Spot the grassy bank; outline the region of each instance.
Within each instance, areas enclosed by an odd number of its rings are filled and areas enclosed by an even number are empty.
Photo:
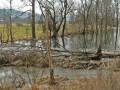
[[[17,24],[13,23],[12,25],[12,29],[13,35],[14,40],[29,39],[31,39],[31,24]],[[75,34],[78,33],[82,33],[84,29],[84,27],[82,23],[68,23],[66,24],[65,35]],[[8,28],[9,26],[2,24],[0,24],[0,35],[2,32],[2,38],[5,42],[8,38],[8,35],[7,35],[9,28]],[[43,33],[43,28],[42,24],[37,24],[35,25],[36,31],[36,35],[37,39],[43,38],[45,37],[45,33]],[[94,23],[91,27],[91,25],[87,25],[85,29],[87,29],[84,31],[89,32],[96,32],[96,27]],[[62,26],[58,34],[58,36],[61,36],[62,34]],[[107,30],[111,30],[112,28],[113,27],[109,26],[108,25]],[[105,27],[103,27],[103,30],[105,30]],[[98,28],[99,30],[100,32],[100,28]],[[1,34],[0,36],[1,38]],[[10,36],[9,37],[10,39]]]
[[[31,25],[29,24],[19,24],[21,25],[13,23],[12,25],[12,29],[13,35],[14,40],[27,39],[31,39]],[[71,24],[67,23],[65,31],[65,35],[74,34],[80,32],[84,31],[83,30],[83,25],[79,24],[81,25],[77,24]],[[9,31],[8,32],[9,28],[6,26],[8,25],[0,24],[0,32],[2,35],[2,39],[6,41],[8,39],[8,35],[7,35]],[[37,39],[44,38],[45,34],[43,33],[43,29],[42,24],[37,24],[35,25],[36,29],[36,35]],[[95,25],[92,29],[91,27],[90,24],[88,27],[88,31],[91,32],[92,30],[92,33],[94,28],[95,30]],[[58,34],[60,34],[57,36],[61,36],[62,34],[62,27],[61,29]],[[10,39],[10,36],[9,37]]]
[[[13,36],[14,40],[25,39],[31,39],[31,25],[29,24],[23,24],[19,25],[15,24],[12,24],[12,28]],[[7,32],[8,34],[8,29],[6,25],[1,24],[0,27],[0,33],[2,33],[2,38],[3,40],[7,40],[8,39]],[[35,28],[36,26],[36,34],[37,38],[39,38],[43,36],[42,25],[40,24],[36,24]]]

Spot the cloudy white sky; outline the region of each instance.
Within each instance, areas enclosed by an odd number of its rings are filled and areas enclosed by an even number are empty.
[[[26,4],[25,2],[21,2],[21,0],[13,0],[12,2],[12,6],[14,9],[24,11],[32,9],[30,8],[32,7],[28,6],[24,5]],[[9,1],[11,0],[0,0],[0,8],[9,8],[10,4],[9,6]],[[35,9],[37,13],[40,13],[39,6],[36,2],[36,9]],[[27,2],[28,5],[29,5],[29,2]]]

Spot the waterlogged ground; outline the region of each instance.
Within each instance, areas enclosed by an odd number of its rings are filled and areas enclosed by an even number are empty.
[[[95,52],[96,50],[96,40],[100,41],[99,40],[100,38],[96,39],[96,35],[91,33],[87,33],[85,37],[85,39],[82,34],[71,35],[66,37],[64,41],[59,37],[56,39],[52,39],[51,43],[53,52],[52,53],[53,60],[55,60],[55,65],[54,72],[55,76],[67,78],[69,80],[73,80],[77,78],[78,77],[79,78],[77,82],[75,81],[70,82],[68,86],[66,82],[65,85],[67,86],[61,85],[65,88],[59,89],[62,90],[70,90],[69,87],[75,83],[78,83],[72,87],[77,89],[70,89],[73,90],[79,90],[80,87],[84,89],[81,90],[120,90],[120,88],[115,85],[120,85],[120,83],[118,83],[119,79],[117,81],[116,77],[112,77],[111,70],[114,71],[118,71],[119,73],[120,64],[119,53],[120,47],[119,49],[120,43],[119,39],[120,33],[120,32],[118,33],[117,50],[117,57],[110,59],[109,57],[114,57],[115,34],[115,29],[114,31],[110,31],[108,32],[106,38],[103,34],[102,41],[102,48],[104,55],[104,57],[108,56],[107,58],[102,58],[100,61],[93,61],[89,59],[84,55],[81,54],[81,51],[86,51]],[[0,55],[0,62],[5,64],[2,67],[1,63],[0,72],[0,83],[6,83],[9,79],[9,82],[17,87],[21,87],[21,88],[25,85],[30,85],[37,78],[43,77],[48,78],[49,76],[49,68],[34,68],[37,67],[42,67],[43,64],[48,67],[48,61],[46,61],[46,54],[45,41],[43,40],[29,41],[24,40],[20,41],[15,41],[14,44],[9,44],[11,43],[6,44],[2,44],[0,47],[1,48]],[[84,84],[85,82],[85,86],[83,85],[84,87],[80,86],[82,82],[81,81],[83,81]],[[94,83],[95,81],[97,86],[98,85],[97,89],[95,88],[94,87]],[[110,78],[103,78],[100,76],[102,76],[106,77],[110,75]],[[99,86],[100,83],[103,87],[106,87],[104,89]],[[84,40],[87,42],[85,46],[83,43],[85,43]],[[91,53],[93,54],[89,54],[89,57],[90,56],[96,53]],[[111,87],[111,85],[115,86],[115,88]],[[25,90],[32,90],[30,89],[22,89]],[[104,84],[98,82],[103,82],[104,80]],[[5,65],[9,67],[3,67]],[[22,67],[24,66],[29,66],[27,67]],[[85,77],[83,78],[81,80],[81,77]],[[109,54],[113,53],[110,56]],[[60,66],[61,67],[56,67],[56,66]],[[99,78],[94,78],[94,77],[98,77]],[[51,89],[54,90],[58,90],[56,89]],[[31,66],[35,66],[35,67],[31,67]],[[9,66],[10,64],[12,67]],[[92,89],[88,89],[88,88],[90,88]],[[37,46],[35,47],[32,46]],[[12,66],[17,66],[15,67]],[[90,70],[87,69],[92,69]],[[40,80],[42,79],[37,79]],[[114,83],[116,82],[117,84]],[[110,86],[108,87],[105,86]]]
[[[56,84],[54,85],[49,85],[49,69],[47,68],[42,69],[40,68],[28,67],[30,68],[22,67],[1,67],[0,70],[0,78],[1,82],[0,86],[0,90],[59,90],[79,90],[80,88],[83,90],[118,90],[120,89],[119,84],[120,86],[119,80],[120,82],[120,78],[118,76],[120,75],[118,72],[114,72],[110,70],[75,70],[59,68],[54,68],[55,72],[54,71],[55,79]],[[1,85],[4,88],[6,89],[1,89]],[[110,86],[113,85],[114,87]]]
[[[32,77],[37,75],[40,76],[49,75],[49,68],[42,68],[28,67],[30,68],[22,67],[0,67],[0,78],[7,76],[21,75],[25,77],[26,79],[28,74],[29,74],[32,80]],[[82,70],[78,69],[80,70],[74,69],[68,69],[57,67],[55,67],[54,70],[55,75],[62,76],[66,77],[70,79],[74,79],[76,77],[82,76],[89,77],[93,77],[98,75],[99,74],[99,70],[88,70],[84,69],[86,70]],[[107,75],[105,74],[110,73],[106,70],[103,70],[102,73],[103,75]]]
[[[0,79],[1,81],[5,79],[6,78],[12,82],[15,82],[14,79],[17,81],[18,78],[18,81],[20,77],[20,80],[24,80],[25,85],[26,84],[30,84],[33,81],[40,77],[49,77],[49,68],[40,68],[28,67],[30,68],[22,67],[1,67],[0,70]],[[99,70],[76,70],[60,68],[55,67],[54,70],[54,75],[58,77],[64,77],[68,79],[73,80],[78,77],[85,77],[87,78],[99,76],[100,73],[102,75],[105,76],[109,75],[109,71],[107,70],[101,70],[103,71]]]
[[[110,50],[110,51],[115,49],[116,32],[116,29],[111,29],[113,30],[108,30],[106,34],[105,35],[104,30],[102,36],[101,36],[99,31],[96,39],[96,33],[91,32],[87,32],[85,35],[84,37],[84,35],[80,33],[71,35],[65,36],[64,41],[61,37],[55,38],[57,39],[53,38],[51,40],[51,47],[54,48],[62,50],[68,49],[66,50],[77,50],[84,51],[86,49],[88,51],[95,51],[101,40],[101,45],[103,50]],[[37,40],[33,41],[29,40],[21,40],[19,41],[15,41],[14,44],[11,45],[10,43],[6,44],[2,44],[0,47],[1,49],[5,49],[6,50],[11,49],[15,50],[17,49],[24,50],[28,49],[32,46],[35,46],[39,48],[40,50],[41,48],[44,49],[45,47],[45,45],[46,41],[44,40]],[[119,51],[120,49],[120,29],[118,32],[118,36],[116,50]]]

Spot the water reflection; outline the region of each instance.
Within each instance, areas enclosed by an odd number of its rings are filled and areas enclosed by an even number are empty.
[[[95,50],[100,43],[102,47],[102,49],[107,50],[114,50],[115,48],[116,33],[116,29],[112,29],[114,30],[110,30],[105,33],[105,31],[100,32],[100,30],[96,36],[96,33],[86,33],[85,35],[81,34],[78,34],[66,36],[63,38],[60,37],[54,38],[51,39],[51,47],[54,48],[64,49],[65,48],[69,50],[81,50],[81,51],[86,48],[86,50]],[[45,48],[46,46],[46,40],[42,40],[30,41],[23,40],[21,41],[15,41],[14,44],[20,47],[27,46],[29,47],[34,46]],[[118,32],[117,48],[117,50],[120,50],[120,29]],[[4,48],[7,48],[7,46],[10,48],[10,43],[9,45],[6,45],[6,47],[4,47]],[[0,47],[3,48],[3,47],[2,46]]]
[[[114,50],[115,46],[116,34],[116,30],[110,30],[106,32],[106,35],[104,31],[102,31],[102,35],[100,31],[99,30],[98,34],[96,38],[96,33],[86,33],[85,36],[82,34],[71,35],[66,37],[65,37],[64,41],[65,43],[66,49],[77,50],[81,50],[85,48],[88,50],[95,50],[100,43],[101,43],[102,48],[106,50]],[[120,29],[118,33],[117,49],[118,50],[120,50]],[[62,42],[60,42],[62,40],[61,38],[57,39],[60,41],[59,42],[62,46]],[[97,44],[96,46],[96,42],[97,40]],[[83,43],[87,42],[86,43],[86,44]]]
[[[30,77],[30,79],[37,77],[39,77],[45,75],[49,75],[49,68],[42,68],[44,69],[40,68],[36,68],[32,67],[28,68],[22,67],[3,67],[1,68],[0,69],[0,78],[3,78],[7,76],[11,77],[16,75],[20,75],[23,76],[28,82],[28,74]],[[74,79],[76,77],[82,76],[89,77],[93,77],[99,75],[100,72],[103,76],[105,76],[109,74],[109,71],[105,70],[100,71],[98,70],[82,70],[84,69],[80,70],[64,69],[59,67],[59,68],[57,67],[53,70],[55,70],[54,73],[55,71],[55,75],[67,77],[70,79]]]

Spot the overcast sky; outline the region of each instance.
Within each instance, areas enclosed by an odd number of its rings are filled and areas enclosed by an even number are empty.
[[[22,0],[13,0],[12,5],[13,9],[24,11],[32,9],[31,8],[30,6],[25,6],[25,3],[23,2],[20,1]],[[0,0],[0,8],[9,8],[10,4],[9,6],[9,1],[11,0]],[[37,13],[40,13],[39,7],[37,3],[36,5],[36,9],[35,9]],[[27,4],[29,4],[28,2]]]

